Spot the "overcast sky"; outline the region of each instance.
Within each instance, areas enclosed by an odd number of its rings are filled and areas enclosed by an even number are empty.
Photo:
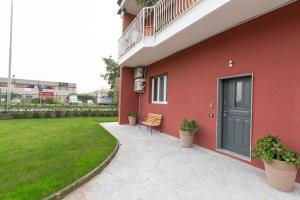
[[[121,21],[120,16],[116,14],[118,8],[116,0],[15,0],[13,55],[13,63],[12,74],[18,78],[44,80],[67,82],[73,82],[77,83],[78,91],[83,92],[93,91],[102,87],[108,87],[105,81],[100,78],[100,74],[105,72],[105,66],[101,58],[111,55],[117,60],[117,41],[121,34]],[[10,0],[0,0],[0,77],[7,77],[8,69],[9,25],[10,19]]]

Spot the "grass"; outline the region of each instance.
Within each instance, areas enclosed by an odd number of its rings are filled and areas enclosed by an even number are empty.
[[[116,146],[116,139],[97,123],[101,122],[107,122],[116,121],[116,118],[110,117],[103,117],[101,118],[77,118],[55,119],[38,119],[16,120],[8,120],[0,121],[0,199],[32,200],[36,200],[44,198],[66,186],[86,174],[106,159]]]

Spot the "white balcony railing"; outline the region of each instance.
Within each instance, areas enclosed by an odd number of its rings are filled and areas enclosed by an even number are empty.
[[[159,32],[165,28],[171,23],[184,14],[201,0],[160,0],[154,6],[148,7],[143,8],[139,14],[138,14],[134,20],[127,28],[119,40],[119,58],[123,55],[139,42],[146,37],[152,37],[159,33]]]

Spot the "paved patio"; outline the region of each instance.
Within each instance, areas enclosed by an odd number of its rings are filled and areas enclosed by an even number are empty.
[[[277,191],[269,187],[265,181],[265,175],[263,171],[255,168],[243,163],[199,147],[195,147],[191,149],[184,149],[180,147],[180,142],[175,138],[155,132],[151,136],[149,131],[144,130],[139,130],[138,127],[120,126],[116,123],[104,123],[103,126],[120,140],[121,146],[119,152],[109,166],[100,174],[65,198],[67,200],[182,200],[272,200],[300,200],[300,187],[298,183],[293,193],[285,193]]]

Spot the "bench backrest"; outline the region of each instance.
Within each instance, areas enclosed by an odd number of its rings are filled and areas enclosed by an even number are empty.
[[[147,123],[152,124],[152,126],[159,126],[161,123],[162,119],[162,115],[160,114],[149,113],[147,117]]]

